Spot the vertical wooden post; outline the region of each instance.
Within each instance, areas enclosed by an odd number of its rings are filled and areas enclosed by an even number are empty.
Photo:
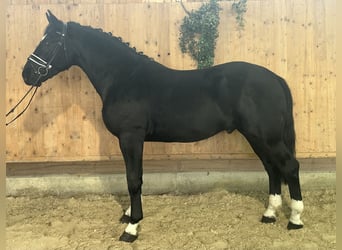
[[[6,249],[5,244],[5,229],[6,205],[5,201],[6,189],[6,174],[5,151],[5,137],[6,139],[5,130],[5,109],[6,105],[5,96],[6,91],[5,90],[5,66],[6,50],[5,43],[6,39],[5,32],[5,21],[6,5],[7,1],[1,1],[0,4],[0,50],[0,118],[0,165],[0,225],[0,249]]]

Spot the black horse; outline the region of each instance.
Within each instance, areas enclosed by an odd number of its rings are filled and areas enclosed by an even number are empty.
[[[86,73],[102,100],[103,104],[102,114],[104,122],[108,130],[119,139],[120,148],[124,158],[131,205],[123,217],[130,221],[120,240],[131,242],[137,238],[137,224],[143,217],[141,198],[142,176],[142,161],[144,141],[179,142],[191,142],[204,139],[223,131],[230,133],[236,129],[246,138],[263,163],[269,177],[269,205],[261,220],[266,223],[276,222],[276,210],[281,204],[281,181],[288,183],[290,195],[292,200],[291,207],[292,211],[287,229],[298,229],[304,227],[300,217],[303,210],[303,205],[299,179],[299,164],[295,157],[295,135],[292,108],[293,103],[290,91],[285,80],[263,67],[244,62],[232,62],[219,65],[206,69],[181,71],[168,68],[137,52],[119,39],[97,29],[86,27],[74,22],[65,23],[57,19],[49,10],[46,15],[49,22],[42,39],[34,53],[30,55],[22,73],[25,83],[32,86],[39,86],[48,79],[74,65],[78,66]]]

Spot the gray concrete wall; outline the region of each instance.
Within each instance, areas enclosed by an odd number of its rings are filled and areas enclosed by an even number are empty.
[[[249,190],[268,190],[268,178],[265,172],[260,171],[256,172],[219,172],[198,172],[148,173],[144,174],[143,194],[184,193],[193,193],[204,192],[222,188],[233,191],[240,190],[248,191]],[[53,175],[33,177],[26,176],[22,177],[7,177],[6,182],[7,196],[18,196],[65,195],[100,194],[108,193],[117,194],[127,194],[126,176],[123,174],[103,175]],[[329,188],[336,188],[336,172],[326,172],[301,172],[300,175],[302,190],[324,189]]]

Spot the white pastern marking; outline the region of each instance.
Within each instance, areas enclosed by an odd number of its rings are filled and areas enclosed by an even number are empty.
[[[265,217],[274,218],[276,217],[276,210],[281,207],[282,203],[282,200],[281,195],[276,194],[274,195],[270,195],[269,198],[269,202],[268,207],[264,214]]]
[[[291,210],[290,222],[297,225],[303,225],[303,223],[300,218],[300,216],[304,209],[304,206],[303,201],[295,200],[292,199],[291,202]]]
[[[129,223],[125,230],[125,232],[131,234],[131,235],[135,235],[135,236],[137,235],[137,231],[139,224],[140,223],[133,224]]]
[[[131,215],[131,207],[130,205],[126,211],[125,210],[125,215],[130,217]]]
[[[42,37],[41,41],[42,41],[46,38],[47,34],[46,34]]]

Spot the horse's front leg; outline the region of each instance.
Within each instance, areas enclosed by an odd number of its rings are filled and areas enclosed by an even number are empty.
[[[142,177],[142,168],[143,140],[143,136],[136,133],[125,133],[119,137],[119,141],[121,150],[125,161],[126,169],[126,174],[129,194],[131,203],[130,218],[129,222],[124,232],[120,237],[120,241],[131,242],[137,239],[138,235],[137,231],[139,222],[143,217],[141,197]]]

